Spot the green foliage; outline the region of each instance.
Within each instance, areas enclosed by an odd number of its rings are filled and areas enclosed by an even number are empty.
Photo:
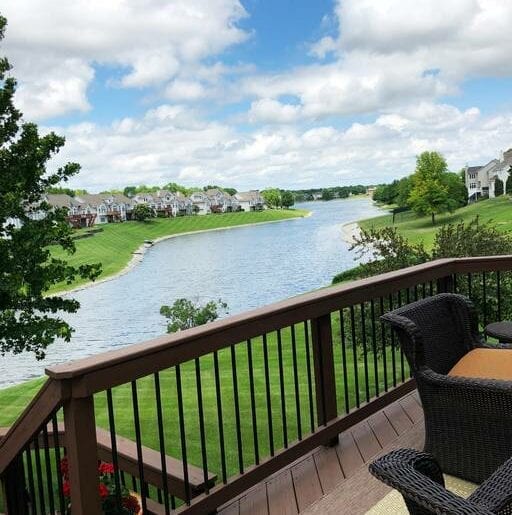
[[[146,204],[137,204],[132,211],[132,215],[135,220],[143,222],[150,218],[153,218],[155,215],[154,211]]]
[[[435,224],[435,215],[441,213],[449,211],[450,212],[459,207],[457,200],[450,195],[450,188],[453,187],[453,179],[448,176],[453,176],[456,174],[447,174],[447,164],[443,156],[439,153],[426,151],[418,156],[417,161],[416,170],[412,177],[412,187],[408,201],[411,208],[418,214],[431,216],[432,224]]]
[[[267,188],[261,192],[262,197],[264,198],[265,202],[269,208],[275,209],[281,207],[281,193],[279,189],[275,188]]]
[[[230,195],[233,196],[237,193],[237,190],[235,188],[231,188],[227,187],[229,188],[222,188],[224,192],[225,192]]]
[[[65,258],[57,259],[50,254],[50,245],[58,245],[68,254],[72,254],[75,250],[71,229],[66,219],[68,210],[51,208],[43,199],[45,192],[79,172],[80,166],[75,163],[68,163],[51,173],[46,170],[46,163],[56,155],[64,144],[64,139],[52,132],[40,137],[36,124],[21,122],[22,114],[12,105],[17,81],[8,75],[10,67],[6,58],[0,60],[0,299],[0,350],[2,354],[8,351],[15,353],[31,351],[40,359],[44,357],[46,349],[57,337],[69,341],[73,330],[63,319],[56,316],[57,312],[76,312],[80,305],[76,300],[44,296],[50,287],[60,282],[70,283],[77,278],[93,279],[100,273],[100,265],[83,264],[77,267],[71,266]],[[6,19],[0,16],[0,40],[4,38]],[[39,213],[36,220],[29,215]]]
[[[293,206],[295,202],[294,194],[290,191],[283,191],[281,195],[281,204],[283,208],[289,208]]]
[[[166,317],[169,321],[167,328],[168,334],[198,326],[211,322],[217,319],[222,311],[227,313],[227,304],[220,299],[217,301],[210,301],[203,305],[197,304],[186,298],[180,298],[175,301],[172,306],[164,305],[160,308],[160,314]]]
[[[46,192],[50,194],[64,194],[68,195],[72,197],[75,197],[76,193],[73,189],[69,188],[59,187],[49,187]]]
[[[328,189],[324,189],[323,191],[322,189],[322,194],[321,199],[324,201],[328,201],[333,199],[334,197],[333,193],[332,191]]]
[[[390,184],[385,184],[377,186],[373,196],[373,199],[377,202],[385,204],[391,204],[395,203],[398,192],[398,185],[399,181],[395,180]]]

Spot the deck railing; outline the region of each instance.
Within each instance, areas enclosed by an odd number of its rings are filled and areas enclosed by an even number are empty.
[[[503,294],[512,288],[512,256],[445,259],[321,290],[193,329],[48,369],[48,380],[36,398],[4,436],[0,445],[0,472],[4,488],[4,512],[17,515],[67,512],[70,503],[73,515],[101,513],[98,486],[97,459],[114,463],[116,491],[123,486],[140,494],[144,513],[211,513],[258,482],[318,446],[333,443],[337,435],[414,388],[406,362],[391,332],[379,320],[381,314],[402,304],[443,291],[456,291],[471,296],[479,307],[482,324],[500,319],[511,310],[511,299]],[[60,461],[65,454],[69,465],[70,499],[64,496]]]

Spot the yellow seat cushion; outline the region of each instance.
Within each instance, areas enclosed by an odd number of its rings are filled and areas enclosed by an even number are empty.
[[[458,361],[448,374],[450,376],[456,376],[482,378],[505,380],[512,380],[512,350],[477,348],[469,352]]]

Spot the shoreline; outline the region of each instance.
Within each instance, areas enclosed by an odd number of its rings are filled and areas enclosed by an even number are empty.
[[[277,223],[306,218],[312,215],[314,211],[307,211],[305,215],[277,220],[273,220],[235,225],[224,227],[220,227],[209,229],[204,229],[173,234],[160,237],[152,241],[151,244],[144,242],[133,252],[130,261],[120,271],[96,281],[91,281],[87,283],[68,290],[66,289],[55,292],[51,295],[67,295],[93,287],[103,283],[111,281],[130,272],[143,261],[144,257],[148,250],[157,244],[167,240],[183,236],[202,233],[235,229],[266,224]]]
[[[341,229],[342,231],[342,240],[351,246],[355,241],[356,237],[360,235],[361,230],[359,226],[358,221],[351,221],[353,222],[348,222],[342,225]]]

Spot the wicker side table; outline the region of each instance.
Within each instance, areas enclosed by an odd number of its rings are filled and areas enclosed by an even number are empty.
[[[487,325],[485,329],[485,334],[490,337],[496,338],[499,342],[506,343],[512,343],[512,321],[506,321],[496,322]]]

